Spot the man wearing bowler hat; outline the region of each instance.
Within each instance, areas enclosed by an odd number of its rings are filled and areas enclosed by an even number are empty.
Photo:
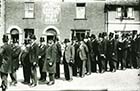
[[[40,79],[39,80],[43,82],[46,81],[46,72],[44,72],[42,71],[45,59],[46,52],[46,48],[45,41],[44,37],[40,37],[40,43],[38,47],[39,47],[38,50],[38,60],[39,58],[38,62],[40,73]]]
[[[29,59],[31,67],[31,77],[32,83],[29,85],[33,87],[37,85],[37,73],[36,68],[38,60],[38,46],[36,42],[36,36],[35,35],[31,35],[30,37],[31,41],[30,40],[31,44],[30,42],[31,47],[30,45],[29,55]]]
[[[2,45],[0,51],[0,55],[2,55],[2,61],[1,59],[2,63],[1,61],[2,64],[0,66],[1,79],[2,81],[1,85],[2,91],[5,91],[7,89],[8,79],[7,81],[8,75],[9,74],[13,73],[12,72],[12,68],[11,70],[12,66],[12,49],[10,44],[8,44],[8,41],[9,39],[7,35],[3,35],[3,38],[2,39],[4,44]]]

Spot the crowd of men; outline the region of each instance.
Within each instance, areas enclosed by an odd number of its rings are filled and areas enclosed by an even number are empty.
[[[69,39],[65,39],[61,45],[60,40],[56,37],[52,40],[48,41],[47,45],[45,44],[45,40],[42,36],[40,39],[40,43],[38,45],[36,42],[36,36],[31,34],[29,39],[25,39],[24,43],[21,48],[18,44],[18,41],[14,41],[11,43],[8,42],[9,40],[7,35],[3,35],[3,46],[1,46],[0,51],[0,66],[1,78],[2,82],[1,85],[2,91],[6,91],[8,84],[7,80],[8,74],[10,74],[11,80],[10,85],[16,85],[17,83],[16,71],[18,70],[20,64],[22,65],[23,71],[23,75],[24,79],[23,83],[33,87],[38,85],[37,84],[38,80],[37,76],[37,72],[36,68],[39,67],[40,75],[39,81],[42,82],[46,82],[46,79],[48,76],[49,80],[47,83],[48,85],[52,85],[55,83],[55,79],[59,79],[60,77],[60,64],[64,64],[64,72],[65,78],[68,82],[73,80],[73,76],[78,76],[82,78],[86,75],[90,75],[92,73],[103,73],[108,71],[113,72],[114,72],[119,69],[121,70],[125,70],[127,68],[136,68],[136,69],[140,68],[140,34],[137,34],[137,31],[133,30],[132,33],[122,33],[121,36],[117,34],[111,33],[110,32],[108,36],[107,32],[99,33],[98,37],[97,37],[93,34],[85,36],[78,40],[75,35],[71,40],[71,42]]]

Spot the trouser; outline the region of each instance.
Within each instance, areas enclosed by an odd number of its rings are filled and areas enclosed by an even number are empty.
[[[42,71],[43,69],[44,62],[40,63],[42,62],[40,62],[39,65],[40,76],[40,80],[46,80],[47,73]],[[39,61],[43,61],[44,60],[39,60]]]
[[[49,81],[53,81],[54,83],[55,79],[55,73],[49,73]]]
[[[77,64],[75,62],[72,67],[72,70],[73,76],[77,76]]]
[[[107,71],[108,67],[108,58],[105,58],[105,71]],[[107,57],[107,56],[106,55],[106,57]]]
[[[99,67],[99,72],[102,73],[100,72],[105,71],[105,58],[104,58],[100,56],[99,57],[98,63]]]
[[[132,66],[132,53],[130,52],[128,52],[126,63],[126,67],[129,68],[133,67]]]
[[[91,60],[91,71],[93,72],[97,72],[97,66],[96,63],[97,65],[96,57],[95,55]]]
[[[37,74],[36,67],[33,65],[31,65],[31,79],[33,84],[37,84]]]
[[[72,79],[72,68],[69,64],[65,62],[64,65],[64,69],[65,79],[68,80]]]
[[[2,79],[1,87],[5,86],[7,89],[8,82],[7,77],[8,79],[8,73],[5,73],[1,72],[1,81]]]
[[[137,65],[139,69],[140,67],[140,56],[138,57],[137,58]]]
[[[55,76],[56,78],[60,78],[60,62],[56,62],[56,71]]]
[[[91,74],[91,55],[88,55],[88,58],[86,62],[86,69],[87,73]]]
[[[10,72],[10,76],[12,80],[12,82],[17,82],[17,78],[16,71],[15,71],[11,73]]]
[[[137,68],[137,57],[136,54],[137,56],[136,52],[132,52],[132,63],[134,68]]]
[[[116,72],[117,66],[117,62],[115,61],[111,58],[109,58],[109,63],[110,71],[113,71],[113,68]]]
[[[86,60],[80,60],[82,61],[80,69],[80,77],[84,77],[85,76],[86,66],[85,68],[86,64]]]
[[[23,65],[23,70],[24,82],[30,83],[30,79],[31,71],[30,64],[25,64],[27,65]]]
[[[126,68],[126,59],[127,57],[126,52],[119,52],[118,55],[118,62],[121,63],[121,69]]]

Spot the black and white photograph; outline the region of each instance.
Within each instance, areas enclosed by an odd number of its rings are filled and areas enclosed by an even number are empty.
[[[140,91],[140,0],[0,0],[0,91],[68,91]]]

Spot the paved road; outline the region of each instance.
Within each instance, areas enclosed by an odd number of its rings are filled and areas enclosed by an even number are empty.
[[[27,90],[33,91],[37,90],[35,91],[45,90],[43,91],[50,90],[96,90],[94,91],[99,90],[107,89],[109,91],[117,90],[122,91],[140,91],[140,76],[138,76],[139,69],[128,69],[124,71],[120,70],[116,70],[118,71],[114,73],[108,72],[103,73],[105,74],[93,73],[90,75],[83,78],[78,77],[74,77],[73,80],[74,81],[69,82],[64,80],[63,67],[62,65],[61,68],[61,79],[56,80],[55,84],[53,86],[49,86],[45,84],[39,84],[38,86],[34,87],[33,88],[28,86],[21,83],[23,80],[22,68],[19,69],[17,73],[18,81],[19,81],[17,85],[18,86],[9,86],[8,91],[25,91]],[[39,73],[38,76],[39,78]],[[9,80],[10,82],[10,77]]]

